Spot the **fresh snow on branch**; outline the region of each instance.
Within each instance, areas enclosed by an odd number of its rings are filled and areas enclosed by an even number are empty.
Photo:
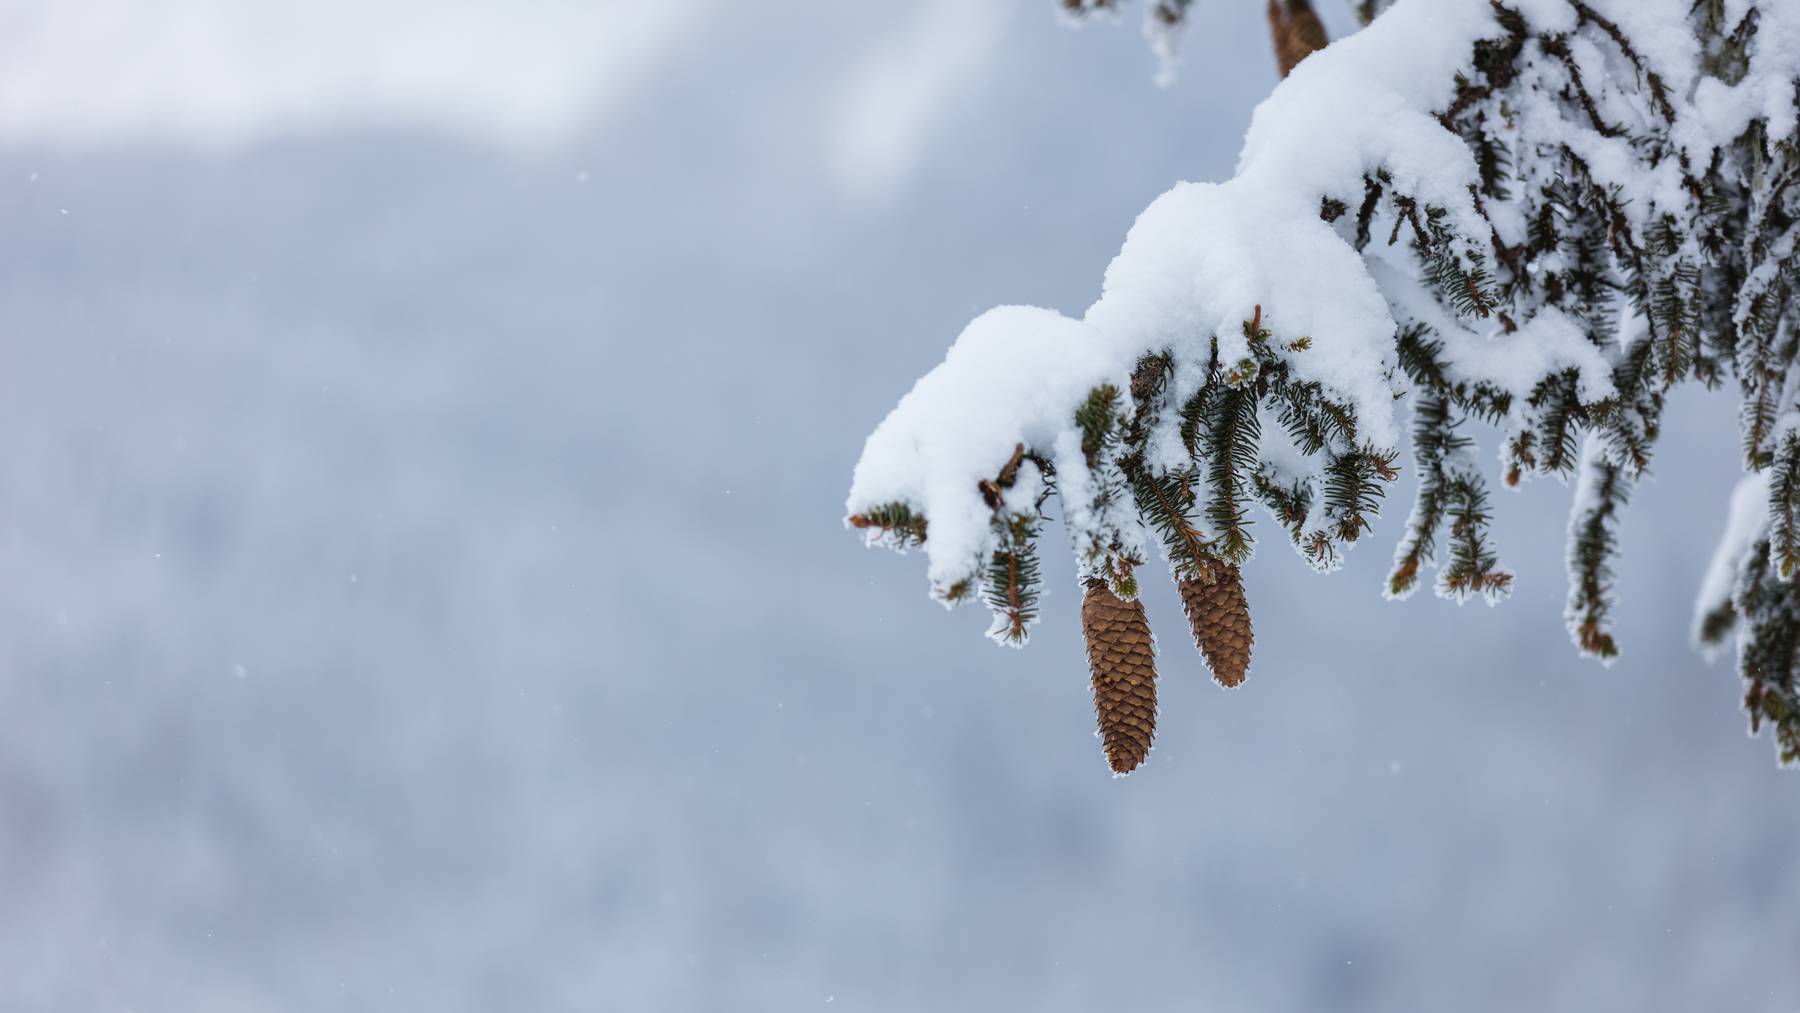
[[[1740,627],[1752,718],[1775,723],[1784,757],[1800,756],[1800,601],[1790,580],[1800,565],[1800,426],[1794,391],[1800,207],[1800,3],[1783,0],[1399,0],[1362,30],[1304,59],[1256,111],[1231,181],[1177,184],[1142,212],[1105,275],[1100,296],[1078,320],[1050,310],[1007,306],[979,316],[868,439],[847,501],[851,524],[891,547],[924,546],[935,593],[949,603],[980,595],[997,612],[996,638],[1021,644],[1035,615],[1036,537],[1048,499],[1060,497],[1083,580],[1130,602],[1153,543],[1181,582],[1207,581],[1249,559],[1255,543],[1248,507],[1259,506],[1312,566],[1329,571],[1368,528],[1388,491],[1406,422],[1420,485],[1386,590],[1404,598],[1434,566],[1440,595],[1504,598],[1513,584],[1489,539],[1488,486],[1465,422],[1499,426],[1504,484],[1541,474],[1578,479],[1569,530],[1569,629],[1581,651],[1610,659],[1618,511],[1651,462],[1667,390],[1685,380],[1739,388],[1745,467],[1765,503],[1764,522],[1734,524],[1701,599],[1698,638],[1709,644]]]

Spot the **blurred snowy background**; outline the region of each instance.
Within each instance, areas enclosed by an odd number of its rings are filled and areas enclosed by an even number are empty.
[[[14,0],[0,16],[0,1003],[5,1011],[508,1010],[1794,1010],[1800,999],[1800,783],[1744,732],[1736,676],[1687,650],[1689,607],[1737,467],[1731,407],[1690,389],[1674,407],[1659,470],[1625,521],[1623,661],[1609,670],[1576,658],[1560,627],[1565,491],[1549,483],[1497,501],[1521,592],[1501,609],[1379,598],[1407,487],[1345,573],[1320,579],[1273,541],[1248,571],[1258,658],[1245,690],[1219,693],[1189,651],[1170,588],[1150,602],[1167,650],[1159,747],[1135,777],[1109,778],[1093,729],[1069,561],[1029,650],[992,648],[979,608],[948,615],[927,599],[922,561],[863,550],[839,522],[861,439],[976,311],[1002,301],[1082,310],[1136,212],[1176,179],[1227,177],[1252,106],[1275,83],[1257,3],[1208,4],[1175,87],[1162,91],[1134,22],[1069,31],[1045,0],[879,4],[655,2]]]

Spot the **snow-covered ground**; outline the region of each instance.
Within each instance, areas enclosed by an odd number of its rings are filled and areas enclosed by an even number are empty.
[[[1133,27],[1068,32],[1042,4],[1019,2],[980,26],[980,60],[928,4],[917,15],[696,3],[628,92],[584,103],[580,129],[490,130],[484,113],[358,118],[330,100],[227,139],[192,132],[191,97],[122,105],[132,129],[0,111],[0,234],[0,1008],[10,1011],[968,1009],[1542,1010],[1778,1008],[1800,990],[1800,784],[1744,733],[1735,675],[1687,650],[1688,616],[1736,478],[1732,406],[1689,389],[1673,405],[1654,480],[1638,491],[1623,527],[1621,662],[1607,670],[1573,657],[1561,621],[1566,490],[1548,482],[1496,497],[1501,545],[1521,584],[1501,608],[1381,600],[1381,575],[1411,488],[1403,479],[1372,542],[1325,578],[1270,550],[1246,572],[1259,638],[1251,682],[1224,695],[1167,632],[1160,741],[1145,770],[1111,779],[1092,731],[1070,564],[1047,552],[1046,620],[1022,653],[985,646],[978,609],[947,615],[919,592],[919,562],[863,550],[840,526],[844,486],[865,435],[974,313],[999,301],[1082,311],[1133,216],[1176,179],[1224,179],[1253,104],[1273,83],[1256,5],[1210,5],[1167,92]],[[554,78],[554,52],[512,39],[505,52]],[[1172,592],[1152,586],[1152,623],[1183,630]]]

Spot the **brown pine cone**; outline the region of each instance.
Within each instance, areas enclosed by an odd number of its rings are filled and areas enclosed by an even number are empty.
[[[1219,564],[1211,581],[1195,579],[1179,581],[1179,588],[1184,607],[1192,628],[1196,644],[1219,685],[1228,688],[1236,687],[1244,681],[1249,666],[1253,639],[1252,625],[1239,569],[1235,566]]]
[[[1141,601],[1120,600],[1103,581],[1090,581],[1083,601],[1082,616],[1098,722],[1105,753],[1114,773],[1126,774],[1143,762],[1152,745],[1156,712],[1156,695],[1153,639]]]
[[[1325,47],[1330,41],[1322,23],[1308,0],[1268,0],[1268,18],[1280,76],[1284,79],[1296,65],[1312,53]]]

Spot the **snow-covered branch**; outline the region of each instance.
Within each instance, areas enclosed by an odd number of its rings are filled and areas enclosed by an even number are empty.
[[[1463,424],[1474,418],[1500,427],[1503,482],[1538,474],[1581,475],[1570,530],[1570,629],[1582,651],[1611,657],[1613,518],[1654,452],[1666,391],[1686,379],[1717,386],[1734,377],[1743,393],[1744,463],[1772,492],[1762,549],[1772,575],[1721,605],[1715,577],[1706,635],[1716,641],[1740,618],[1752,627],[1746,642],[1771,643],[1770,623],[1800,612],[1790,579],[1800,552],[1800,431],[1794,388],[1793,288],[1800,279],[1796,90],[1800,75],[1800,4],[1761,0],[1400,0],[1367,27],[1302,61],[1256,112],[1233,180],[1178,184],[1143,211],[1106,273],[1101,296],[1079,320],[1045,309],[1005,306],[978,317],[869,438],[848,498],[851,523],[887,545],[923,544],[935,593],[950,603],[979,594],[997,610],[996,638],[1022,644],[1030,624],[1037,523],[1051,494],[1060,497],[1082,578],[1130,602],[1153,544],[1181,582],[1209,581],[1247,561],[1255,544],[1247,506],[1260,505],[1312,566],[1331,570],[1381,506],[1401,443],[1396,404],[1409,404],[1419,491],[1387,588],[1402,597],[1435,565],[1440,595],[1504,597],[1513,581],[1488,538],[1487,484]],[[1756,714],[1777,724],[1785,757],[1800,753],[1793,631],[1781,651],[1745,654]]]

